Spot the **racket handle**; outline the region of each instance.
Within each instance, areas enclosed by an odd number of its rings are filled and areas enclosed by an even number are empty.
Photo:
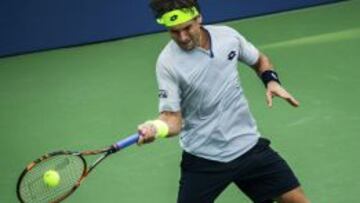
[[[133,144],[137,143],[137,142],[139,138],[139,134],[137,133],[136,133],[132,135],[119,141],[115,144],[114,145],[116,151],[118,151],[122,149],[132,145]]]

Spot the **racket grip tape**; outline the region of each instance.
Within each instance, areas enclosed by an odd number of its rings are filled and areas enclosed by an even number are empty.
[[[117,151],[132,145],[136,143],[137,143],[137,142],[139,138],[139,134],[137,133],[135,134],[134,134],[117,142],[114,146],[116,150]]]

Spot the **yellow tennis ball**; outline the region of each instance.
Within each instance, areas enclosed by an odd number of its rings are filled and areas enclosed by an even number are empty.
[[[50,187],[55,187],[59,185],[60,181],[60,176],[58,172],[54,170],[49,170],[45,172],[43,176],[43,180],[46,185]]]

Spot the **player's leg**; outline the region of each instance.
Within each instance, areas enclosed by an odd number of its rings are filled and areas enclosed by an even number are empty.
[[[301,202],[298,203],[304,203],[299,200],[306,200],[305,196],[302,192],[302,196],[298,193],[300,185],[296,177],[291,169],[284,159],[276,152],[270,148],[270,141],[265,139],[260,139],[258,144],[247,154],[248,163],[252,163],[245,172],[243,171],[237,175],[234,182],[240,189],[256,203],[266,203],[276,201],[283,203],[289,203],[285,200],[293,200],[290,198],[295,198]]]
[[[310,202],[306,197],[301,187],[298,187],[294,189],[281,195],[280,197],[275,198],[276,202],[283,203],[310,203]]]
[[[184,152],[182,159],[181,168],[181,176],[178,195],[177,203],[213,203],[220,194],[231,182],[232,175],[231,171],[216,170],[222,164],[220,163],[206,160],[196,157]]]

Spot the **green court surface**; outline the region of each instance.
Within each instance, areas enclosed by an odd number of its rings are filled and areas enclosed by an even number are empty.
[[[251,70],[243,65],[239,66],[241,80],[262,134],[272,140],[272,145],[285,157],[300,179],[307,194],[314,203],[360,203],[360,177],[358,173],[360,168],[360,136],[360,92],[358,83],[360,76],[360,0],[339,3],[225,23],[236,28],[271,58],[277,69],[284,85],[302,104],[297,110],[277,98],[272,109],[267,108],[262,84]],[[138,124],[157,115],[157,90],[154,72],[154,66],[158,54],[169,38],[167,32],[74,48],[61,49],[0,59],[0,172],[0,203],[16,202],[16,179],[27,163],[46,152],[61,149],[97,149],[108,145],[134,132]],[[177,137],[141,147],[131,147],[105,160],[87,179],[75,194],[65,202],[74,203],[83,202],[170,203],[176,201],[179,173],[180,149]],[[231,184],[218,199],[217,203],[251,202]]]

